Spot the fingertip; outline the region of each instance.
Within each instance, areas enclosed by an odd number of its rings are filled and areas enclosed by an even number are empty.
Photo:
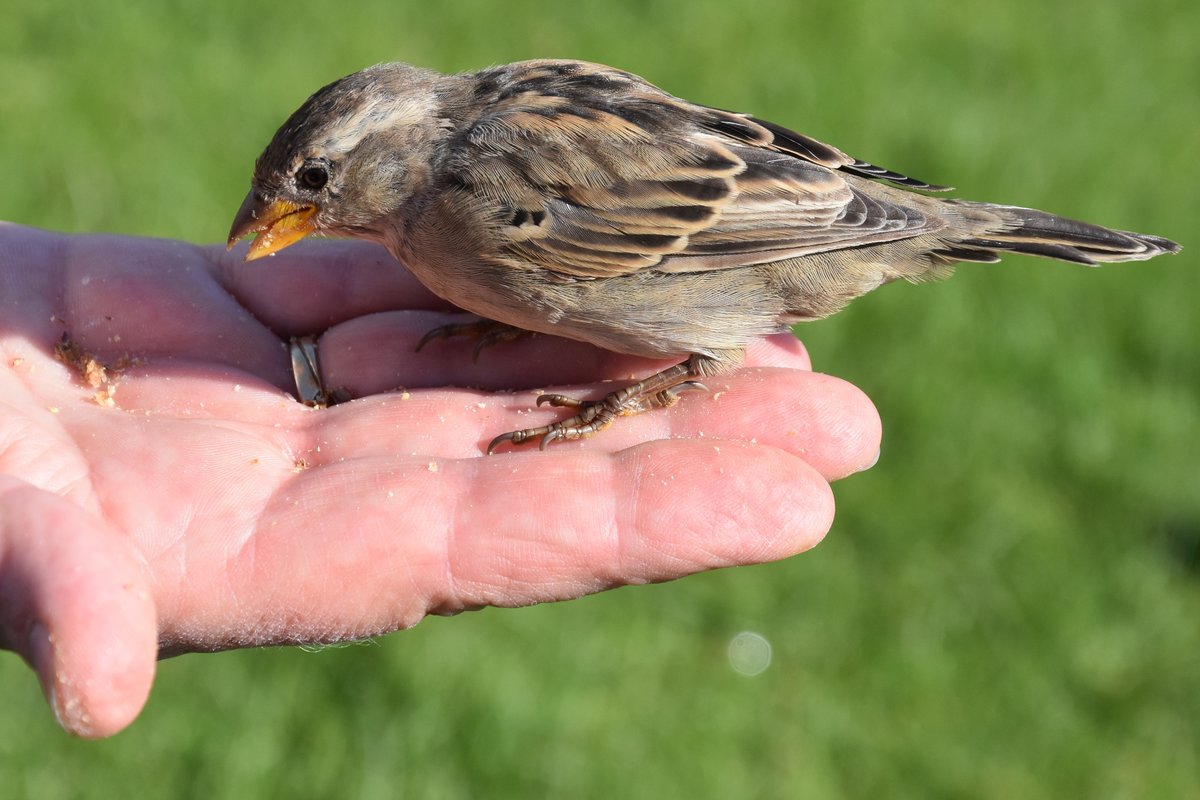
[[[157,621],[153,600],[142,568],[126,543],[103,523],[58,495],[21,485],[0,495],[0,551],[3,555],[5,576],[0,591],[8,602],[0,611],[8,642],[33,667],[59,724],[70,734],[86,738],[103,738],[126,728],[145,705],[155,673],[157,653]]]
[[[810,355],[804,343],[792,333],[782,333],[755,340],[747,347],[746,364],[750,366],[758,366],[781,367],[809,371],[813,369]]]
[[[839,441],[843,455],[841,469],[830,475],[831,479],[838,479],[870,469],[879,461],[883,433],[881,417],[877,408],[864,391],[852,384],[838,379],[843,408],[840,425],[833,424],[830,435]]]
[[[835,507],[832,489],[819,472],[800,458],[775,447],[732,440],[716,441],[683,440],[645,444],[617,455],[626,463],[621,472],[637,485],[628,488],[637,501],[630,509],[624,526],[635,534],[627,539],[648,561],[663,555],[670,544],[672,561],[702,569],[772,561],[805,552],[818,544],[832,527]]]
[[[690,399],[671,409],[674,435],[746,440],[773,446],[802,459],[828,480],[836,480],[866,469],[877,460],[882,432],[880,417],[873,403],[862,390],[839,378],[819,373],[777,368],[753,368],[714,378],[709,384],[713,391],[710,396]]]
[[[839,480],[869,468],[878,460],[882,433],[882,422],[878,411],[871,399],[858,387],[840,378],[820,373],[811,373],[792,380],[792,387],[775,385],[776,394],[782,389],[791,402],[783,402],[782,398],[764,404],[766,411],[782,416],[778,421],[772,422],[769,417],[758,428],[762,430],[774,430],[777,434],[769,441],[786,449],[799,448],[799,454],[829,481]],[[787,380],[790,376],[786,374],[771,376]]]
[[[105,596],[102,588],[87,609],[61,609],[50,615],[49,626],[37,622],[31,630],[29,651],[45,696],[60,726],[71,735],[89,739],[105,738],[123,730],[135,720],[146,704],[156,671],[157,635],[153,613],[147,613],[146,603]],[[96,613],[105,619],[98,623],[90,618]]]

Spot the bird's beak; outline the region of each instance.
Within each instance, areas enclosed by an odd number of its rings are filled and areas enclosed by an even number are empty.
[[[259,197],[251,189],[240,207],[233,222],[227,244],[230,249],[247,234],[257,234],[246,255],[248,261],[272,254],[287,247],[314,232],[316,228],[314,218],[319,208],[313,205],[301,205],[285,200],[277,199],[269,202]]]

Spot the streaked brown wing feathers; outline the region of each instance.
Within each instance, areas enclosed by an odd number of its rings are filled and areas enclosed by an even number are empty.
[[[453,172],[464,187],[514,211],[500,226],[506,241],[497,256],[518,267],[545,269],[568,278],[606,277],[651,268],[667,271],[700,271],[767,262],[830,250],[904,238],[937,229],[942,223],[885,195],[873,196],[867,184],[845,179],[837,170],[859,172],[861,163],[830,146],[747,116],[686,104],[627,74],[605,71],[590,64],[537,63],[522,82],[496,82],[509,87],[490,104],[491,111],[463,132],[453,153]],[[619,90],[597,92],[596,80],[619,84]],[[892,172],[884,174],[896,183],[911,180]]]

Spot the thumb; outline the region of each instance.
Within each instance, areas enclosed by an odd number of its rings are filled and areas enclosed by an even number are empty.
[[[154,677],[157,650],[156,613],[145,570],[128,542],[103,521],[61,497],[0,474],[0,646],[17,652],[36,670],[46,696],[61,726],[71,734],[94,739],[111,735],[129,725],[144,706]]]

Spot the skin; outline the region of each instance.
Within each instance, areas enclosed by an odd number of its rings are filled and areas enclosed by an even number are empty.
[[[102,738],[130,725],[147,699],[158,657],[177,653],[361,638],[412,626],[428,614],[569,599],[619,585],[668,580],[708,569],[778,560],[814,547],[833,521],[830,481],[870,466],[878,456],[881,425],[872,403],[851,384],[810,371],[807,354],[791,336],[767,337],[749,348],[744,369],[709,380],[713,395],[635,418],[587,444],[485,459],[480,450],[492,432],[553,418],[554,410],[528,411],[533,393],[498,391],[508,387],[545,387],[594,396],[591,376],[641,374],[665,365],[551,337],[527,338],[490,349],[474,364],[469,341],[442,342],[435,356],[411,351],[429,328],[466,319],[419,285],[380,248],[364,243],[304,242],[270,261],[244,265],[244,251],[114,236],[68,236],[0,223],[0,295],[5,302],[0,358],[5,410],[0,416],[0,645],[20,654],[36,672],[58,721],[73,735]],[[286,338],[319,331],[323,378],[364,398],[326,410],[309,409],[294,401]],[[114,407],[97,404],[94,390],[52,352],[65,331],[87,353],[109,364],[128,354],[137,358],[115,376]]]

